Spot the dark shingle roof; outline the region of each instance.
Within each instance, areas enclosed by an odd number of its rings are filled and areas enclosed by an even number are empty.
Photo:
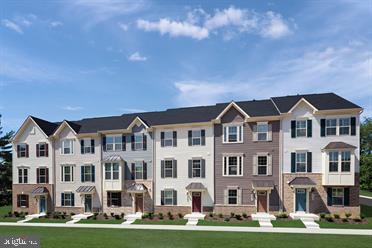
[[[350,144],[349,144],[342,142],[331,142],[328,144],[323,149],[327,150],[328,149],[356,149],[357,147]]]
[[[271,116],[275,116],[280,114],[274,105],[271,100],[252,100],[254,101],[249,101],[235,102],[251,117]]]
[[[59,124],[46,121],[42,119],[32,116],[30,116],[43,131],[47,136],[49,136],[54,133],[54,131],[58,128]]]
[[[319,110],[343,109],[356,108],[361,108],[361,107],[337,95],[333,93],[321,93],[323,94],[318,94],[296,95],[279,97],[275,97],[271,98],[279,109],[281,113],[286,113],[302,98],[306,99],[312,105]]]
[[[252,183],[253,188],[257,189],[258,188],[273,188],[275,185],[273,180],[253,180]]]
[[[298,177],[294,178],[291,182],[290,180],[289,185],[294,186],[298,186],[307,185],[311,186],[312,185],[317,185],[308,177]]]
[[[203,190],[207,188],[201,183],[197,183],[193,182],[186,186],[186,190]]]

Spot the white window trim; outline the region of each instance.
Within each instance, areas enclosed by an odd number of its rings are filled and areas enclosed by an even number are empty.
[[[335,132],[337,132],[339,136],[344,136],[351,135],[351,124],[350,117],[341,117],[343,118],[339,118],[337,123],[338,123],[337,131]],[[341,126],[341,119],[348,119],[349,121],[349,125],[347,126]],[[340,129],[344,127],[348,127],[348,133],[346,134],[342,134],[340,133]]]
[[[64,199],[62,199],[64,204],[63,207],[73,207],[72,203],[71,205],[72,201],[72,200],[74,196],[71,194],[74,193],[69,191],[67,192],[63,192]],[[69,202],[70,200],[70,204],[68,205],[66,205],[66,195],[69,195],[70,197]]]
[[[171,159],[167,158],[169,159],[164,159],[164,178],[169,178],[173,178],[174,166],[174,159]],[[172,172],[170,177],[168,176],[166,176],[166,170],[170,170],[171,169],[166,169],[166,163],[167,161],[171,161],[172,163],[172,168],[171,170]]]
[[[18,175],[18,184],[27,184],[29,183],[29,168],[27,167],[17,167]],[[27,182],[25,183],[25,175],[24,171],[27,170]],[[22,171],[21,177],[19,174],[19,170],[23,170]],[[19,182],[19,177],[23,178],[22,179],[22,182]]]
[[[244,130],[244,123],[240,122],[236,123],[233,123],[223,124],[222,129],[222,143],[225,144],[232,144],[243,143],[244,137],[243,138]],[[229,128],[227,128],[227,129],[226,136],[227,134],[226,142],[225,139],[225,133],[224,131],[226,127],[233,127],[231,126],[236,126],[237,128],[237,141],[231,142],[228,141],[229,133]],[[239,140],[240,139],[242,140]]]
[[[164,130],[162,131],[164,134],[164,139],[163,143],[164,141],[164,146],[161,148],[164,148],[173,147],[174,143],[173,145],[173,132],[176,130]],[[166,138],[166,133],[171,133],[171,138],[169,139],[170,138]],[[171,140],[171,145],[166,145],[166,141],[169,140]]]
[[[87,138],[82,139],[84,140],[84,154],[93,154],[92,151],[91,140],[93,139]],[[88,151],[90,152],[87,152]]]
[[[258,122],[256,123],[257,127],[257,140],[256,141],[260,142],[264,142],[269,141],[269,123],[267,122]],[[259,128],[258,127],[260,125],[267,125],[267,132],[259,132]],[[259,140],[259,138],[258,138],[260,133],[266,133],[266,139],[264,140]]]
[[[338,136],[339,134],[339,122],[338,118],[326,118],[325,121],[325,136]],[[328,127],[327,125],[327,121],[330,120],[336,120],[336,122],[335,126]],[[335,134],[328,135],[327,130],[329,128],[335,128],[336,130]]]
[[[257,176],[266,176],[268,175],[269,159],[269,155],[267,153],[261,154],[259,153],[255,156],[257,156]],[[259,174],[259,167],[264,167],[264,165],[259,165],[259,157],[266,157],[266,163],[265,168],[266,166],[266,174]]]
[[[27,158],[27,143],[19,143],[18,145],[20,149],[21,150],[17,151],[19,153],[19,157],[17,158]],[[21,146],[24,146],[24,151],[22,151]],[[22,156],[22,153],[24,153],[24,156]]]
[[[334,175],[341,174],[352,174],[352,168],[355,154],[354,156],[354,154],[352,150],[343,149],[337,150],[337,149],[335,150],[331,150],[327,152],[327,170],[328,174]],[[342,171],[342,152],[350,152],[350,171]],[[331,152],[338,152],[337,162],[337,166],[338,170],[336,171],[330,171],[329,168],[330,159],[329,158]]]
[[[341,206],[343,207],[344,205],[344,193],[345,195],[344,191],[344,188],[342,187],[332,187],[332,206]],[[335,190],[342,189],[342,203],[341,205],[339,204],[335,204],[333,203],[333,199],[335,198],[333,194],[335,188]],[[341,196],[336,196],[339,197]]]
[[[221,158],[223,159],[222,162],[223,163],[222,170],[222,175],[225,177],[242,177],[244,174],[244,159],[243,155],[225,155]],[[229,175],[229,157],[237,157],[237,163],[238,161],[237,167],[237,171],[238,171],[237,175]],[[226,167],[226,173],[228,174],[224,174],[224,169],[225,165],[224,160],[225,162],[225,157],[227,162]],[[241,161],[241,165],[239,165],[239,161]],[[241,169],[241,170],[238,169],[242,168]],[[240,171],[240,175],[239,173]]]
[[[84,182],[92,182],[93,177],[93,173],[92,173],[94,165],[92,164],[85,164],[81,166],[84,167],[84,172],[83,176],[84,178]],[[86,169],[86,167],[90,167],[90,173],[86,173],[85,167]],[[90,180],[86,180],[86,175],[90,174],[88,175],[90,175]]]
[[[192,161],[192,178],[202,178],[202,159],[200,158],[193,158]],[[194,161],[199,161],[199,169],[195,168],[195,170],[199,170],[199,176],[194,176]]]
[[[139,151],[143,150],[143,142],[144,138],[143,135],[145,134],[141,133],[135,133],[134,136],[134,149],[135,151]],[[141,137],[140,140],[141,138],[141,142],[137,142],[136,139],[136,137]],[[137,144],[140,144],[140,148],[137,148]]]
[[[295,173],[303,173],[307,173],[307,152],[309,151],[303,150],[299,150],[295,152],[296,156],[295,161]],[[303,154],[304,152],[305,156],[305,171],[301,172],[298,171],[297,168],[297,154],[301,154],[299,153]]]
[[[135,176],[135,180],[145,180],[143,179],[144,175],[144,161],[142,160],[137,160],[133,163],[135,163],[135,170],[134,172]],[[141,170],[142,178],[137,178],[137,164],[140,164]]]
[[[174,190],[172,189],[165,189],[163,190],[164,192],[164,206],[174,206],[174,201],[173,203],[174,197]],[[168,192],[166,191],[171,192],[172,195],[171,198],[172,203],[170,204],[166,204],[166,199],[169,199],[169,197],[166,198],[165,194],[166,196],[165,192]]]
[[[62,140],[61,141],[61,147],[60,154],[63,155],[74,155],[75,151],[74,146],[74,141],[76,140],[72,139],[64,139]],[[64,153],[65,144],[63,143],[66,141],[70,141],[71,143],[70,142],[71,146],[70,148],[71,152],[69,153]]]
[[[60,166],[62,167],[62,169],[61,174],[62,172],[61,177],[60,179],[62,183],[74,183],[75,179],[74,181],[75,173],[75,168],[74,170],[75,165],[68,164],[64,164]],[[71,168],[70,172],[70,176],[71,180],[69,181],[65,181],[65,167],[69,167]]]
[[[39,147],[39,153],[38,151],[39,157],[41,157],[46,157],[47,149],[46,148],[47,142],[40,142],[38,143]],[[44,149],[42,150],[40,149],[41,145],[44,145]],[[41,154],[41,153],[43,150],[44,154],[43,156]]]
[[[295,130],[296,134],[296,138],[307,138],[308,132],[307,134],[308,129],[307,122],[308,119],[298,119],[294,120],[296,121],[296,126]],[[300,129],[305,129],[305,135],[303,136],[298,136],[297,134],[297,130]],[[298,122],[302,121],[300,122],[304,121],[305,123],[305,128],[297,128],[297,122]]]
[[[106,145],[105,143],[106,152],[109,152],[122,151],[123,147],[122,146],[122,135],[107,135],[106,138]],[[107,143],[107,138],[113,138],[113,143]],[[107,145],[109,144],[112,144],[113,148],[112,150],[107,149]],[[118,143],[115,142],[115,138],[116,138],[118,137],[120,138],[120,142]],[[120,149],[116,149],[116,146],[117,144],[120,145]]]
[[[239,198],[238,200],[239,196],[239,189],[234,187],[235,188],[230,187],[232,188],[227,188],[227,205],[234,206],[239,205]],[[236,192],[236,202],[235,204],[229,203],[230,196],[229,195],[229,191],[231,190],[235,190]]]
[[[121,175],[121,163],[119,162],[105,162],[104,165],[104,177],[103,177],[105,181],[120,181]],[[117,164],[118,164],[118,179],[113,179],[114,171],[114,166],[112,165]],[[106,179],[106,164],[110,164],[110,179]]]
[[[191,139],[191,146],[201,146],[202,144],[202,137],[201,133],[202,129],[191,129],[191,134],[192,132]],[[194,132],[199,132],[200,136],[196,137],[198,136],[194,136]],[[199,139],[199,144],[194,144],[194,138],[195,140]]]
[[[42,184],[46,184],[48,180],[46,171],[47,169],[47,167],[45,166],[41,166],[43,167],[38,167],[39,171],[39,177],[38,179],[40,184]],[[41,169],[45,169],[45,175],[41,176],[41,172],[40,174]],[[44,177],[45,179],[46,180],[42,183],[41,181],[41,177]]]

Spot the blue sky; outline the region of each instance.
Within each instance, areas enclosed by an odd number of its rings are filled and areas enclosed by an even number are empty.
[[[301,93],[335,92],[362,106],[365,116],[372,116],[372,0],[350,1],[169,1],[117,1],[113,0],[97,1],[80,0],[72,1],[19,1],[1,1],[0,12],[0,112],[5,130],[16,130],[27,116],[31,114],[51,121],[66,119],[74,120],[86,117],[116,115],[131,112],[158,110],[175,107],[210,104],[233,100],[246,100]]]

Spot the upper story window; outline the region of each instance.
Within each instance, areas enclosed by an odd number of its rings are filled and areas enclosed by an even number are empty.
[[[223,175],[226,176],[242,176],[243,174],[243,169],[242,156],[224,156],[223,159],[224,163],[223,170]]]
[[[73,182],[74,180],[74,166],[72,165],[62,165],[61,168],[61,181],[64,182]]]
[[[338,157],[339,153],[337,151],[335,152],[329,152],[329,172],[338,172]]]
[[[306,137],[307,135],[307,127],[306,125],[307,121],[305,120],[297,120],[296,123],[296,137]]]
[[[37,157],[48,157],[48,144],[46,143],[40,143],[36,145],[36,153]]]
[[[349,151],[342,151],[341,154],[341,172],[350,172],[351,156],[351,152]]]
[[[177,176],[177,161],[172,159],[161,160],[161,178],[176,178]]]
[[[199,159],[195,159],[193,160],[192,161],[192,177],[195,178],[201,177],[201,160]]]
[[[19,144],[17,146],[17,156],[18,158],[25,157],[29,157],[28,146],[27,144],[23,143]]]
[[[95,152],[95,141],[94,139],[90,139],[86,138],[87,139],[81,139],[80,142],[81,150],[81,154],[94,154]]]
[[[121,135],[119,136],[106,136],[106,151],[118,151],[122,150],[122,137]]]
[[[74,152],[73,143],[74,145],[74,140],[72,139],[68,139],[60,141],[62,142],[62,147],[61,154],[73,154]]]
[[[144,179],[144,174],[143,161],[136,161],[135,164],[135,177],[136,181],[138,179]]]
[[[188,145],[190,146],[194,146],[205,145],[205,130],[189,130],[188,133]]]
[[[337,131],[336,128],[337,130],[337,119],[326,119],[326,135],[328,136],[332,135],[336,135]]]
[[[257,156],[257,167],[258,165],[257,171],[258,175],[267,175],[268,160],[268,156],[264,156],[260,155],[261,156]]]
[[[140,134],[135,134],[134,137],[135,146],[135,150],[143,150],[143,145],[144,137],[142,133],[138,133]]]
[[[349,151],[332,151],[328,153],[329,167],[329,172],[339,172],[341,169],[341,172],[350,172],[351,160],[351,152]],[[341,167],[339,170],[339,166],[341,163]]]
[[[223,143],[241,143],[243,142],[242,133],[243,128],[243,124],[238,124],[236,125],[227,125],[223,127]]]
[[[177,145],[177,132],[175,131],[163,131],[165,132],[161,132],[161,147],[172,147],[170,146],[176,147]]]
[[[339,120],[339,134],[342,135],[349,135],[350,133],[350,118],[342,118],[340,119]]]
[[[257,140],[260,141],[267,141],[268,139],[269,126],[268,123],[257,123]]]
[[[18,171],[18,183],[22,183],[27,184],[28,182],[28,169],[26,168],[19,168]]]
[[[306,172],[306,152],[299,152],[297,153],[296,154],[296,172]]]
[[[37,183],[48,183],[48,168],[37,168]]]
[[[119,180],[119,163],[105,163],[105,180]]]
[[[95,180],[95,166],[93,165],[85,165],[81,166],[81,181],[84,182],[94,182]]]
[[[306,172],[311,173],[312,171],[312,152],[306,151],[297,151],[291,153],[291,172],[294,173],[301,173]]]

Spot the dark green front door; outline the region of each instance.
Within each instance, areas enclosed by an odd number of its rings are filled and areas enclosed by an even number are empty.
[[[85,197],[84,205],[85,207],[85,212],[89,213],[92,212],[92,195],[90,194],[86,194]]]

